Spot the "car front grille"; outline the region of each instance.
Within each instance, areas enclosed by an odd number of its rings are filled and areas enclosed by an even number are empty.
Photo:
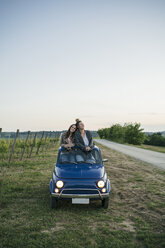
[[[99,194],[98,190],[96,189],[63,189],[62,194],[85,194],[83,195],[90,194]]]

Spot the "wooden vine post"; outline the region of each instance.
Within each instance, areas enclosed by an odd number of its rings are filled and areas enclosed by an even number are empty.
[[[50,132],[48,136],[48,142],[46,148],[46,152],[48,149],[50,144],[51,132]]]
[[[11,151],[9,157],[8,164],[8,168],[10,165],[10,161],[11,163],[12,156],[14,152],[14,149],[16,141],[17,138],[19,133],[19,129],[18,128],[14,139],[14,140]]]
[[[36,137],[37,135],[37,131],[34,135],[33,142],[30,153],[29,158],[31,157],[33,149],[35,145]]]
[[[46,142],[48,135],[46,132],[44,143],[42,149],[42,153],[44,149],[45,148]]]
[[[24,159],[23,158],[23,157],[27,144],[30,133],[30,131],[28,131],[27,136],[25,142],[25,143],[21,156],[20,160]]]
[[[37,149],[36,154],[38,154],[41,144],[44,134],[44,130],[42,133],[42,135],[40,140],[40,144],[39,142]]]

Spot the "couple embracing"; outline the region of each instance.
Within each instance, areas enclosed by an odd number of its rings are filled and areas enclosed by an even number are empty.
[[[72,124],[69,128],[68,131],[62,134],[60,142],[61,146],[67,149],[68,151],[75,147],[76,147],[82,151],[84,152],[88,152],[91,151],[94,146],[91,133],[90,131],[84,129],[84,124],[81,120],[77,119],[76,120],[76,124]]]

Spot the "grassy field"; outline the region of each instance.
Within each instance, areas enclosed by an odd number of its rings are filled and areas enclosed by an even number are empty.
[[[141,145],[137,146],[139,145],[135,146],[141,148],[154,151],[159,152],[165,153],[165,147],[157,146],[147,145],[143,144]]]
[[[52,175],[53,165],[56,160],[58,146],[53,147],[46,155],[39,155],[23,162],[14,162],[11,167],[1,166],[0,191],[0,248],[24,248],[43,247],[47,248],[51,247],[60,248],[82,248],[87,247],[94,248],[139,248],[161,248],[165,247],[165,199],[164,190],[165,182],[164,178],[165,172],[156,168],[130,158],[125,155],[99,145],[101,149],[103,157],[110,159],[105,165],[109,177],[111,181],[112,189],[109,210],[102,209],[100,200],[93,202],[89,205],[73,205],[69,202],[64,201],[59,203],[59,208],[56,210],[50,210],[49,181]]]

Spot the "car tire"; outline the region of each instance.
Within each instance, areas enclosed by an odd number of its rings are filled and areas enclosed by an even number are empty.
[[[57,207],[57,199],[55,197],[51,197],[50,201],[50,205],[52,209],[58,208]]]
[[[106,198],[102,200],[102,207],[105,209],[107,209],[109,205],[109,198]]]

